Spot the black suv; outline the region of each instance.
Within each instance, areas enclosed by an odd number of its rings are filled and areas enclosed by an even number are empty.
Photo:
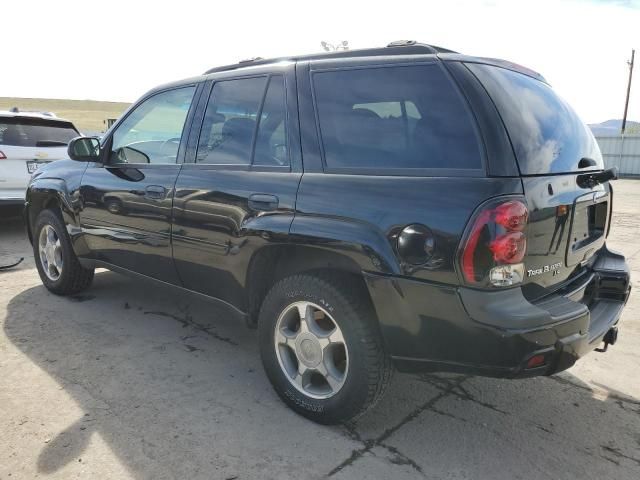
[[[42,283],[55,294],[73,294],[90,286],[96,266],[150,278],[216,300],[258,330],[262,362],[274,389],[293,410],[324,424],[358,417],[381,396],[394,368],[400,371],[449,371],[510,378],[552,374],[570,367],[581,356],[602,344],[615,344],[619,319],[630,291],[629,271],[624,257],[605,247],[611,221],[614,171],[604,169],[601,155],[590,131],[538,73],[509,62],[468,56],[416,42],[396,42],[384,48],[239,63],[154,89],[132,106],[101,140],[81,136],[69,144],[69,158],[41,168],[32,179],[26,198],[26,221]]]

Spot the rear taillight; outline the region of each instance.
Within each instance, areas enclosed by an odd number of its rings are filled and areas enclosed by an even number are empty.
[[[526,253],[526,227],[528,219],[528,209],[522,198],[504,198],[491,201],[482,206],[472,219],[463,242],[463,247],[460,257],[461,270],[466,283],[481,287],[504,287],[514,285],[522,282],[524,275],[524,265],[522,261]]]
[[[6,155],[1,151],[0,152],[0,160],[7,159]]]

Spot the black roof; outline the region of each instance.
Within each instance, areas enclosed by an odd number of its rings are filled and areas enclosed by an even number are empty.
[[[245,60],[235,64],[217,67],[207,70],[204,74],[233,70],[247,66],[266,65],[283,61],[297,61],[338,58],[349,58],[379,56],[400,55],[434,54],[445,53],[458,53],[448,49],[432,45],[417,42],[410,40],[402,40],[389,43],[386,47],[328,52],[306,55],[265,59],[258,57],[254,59]]]

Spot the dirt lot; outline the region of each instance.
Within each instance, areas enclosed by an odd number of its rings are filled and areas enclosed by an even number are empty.
[[[7,110],[17,106],[20,110],[46,111],[55,113],[59,117],[72,121],[77,128],[82,132],[100,132],[105,131],[107,127],[105,120],[109,118],[117,118],[129,107],[129,103],[85,100],[48,99],[34,98],[0,97],[0,110]]]
[[[20,267],[0,274],[0,479],[64,478],[297,479],[315,478],[354,479],[468,478],[515,479],[561,478],[640,479],[640,306],[640,181],[616,181],[616,209],[610,246],[625,253],[633,269],[635,291],[624,314],[619,343],[606,354],[593,353],[569,371],[554,377],[512,381],[450,375],[396,376],[386,397],[369,415],[349,427],[322,427],[311,423],[288,410],[274,394],[262,372],[254,334],[211,305],[157,286],[105,272],[98,273],[93,288],[71,299],[52,296],[41,285],[19,221],[0,222],[0,264],[20,255],[27,258]]]

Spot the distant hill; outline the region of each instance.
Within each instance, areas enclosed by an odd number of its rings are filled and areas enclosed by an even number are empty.
[[[601,123],[588,125],[595,136],[602,135],[602,136],[611,135],[616,135],[620,134],[621,127],[622,123],[622,119],[612,119]],[[626,133],[640,133],[640,122],[632,121],[627,120],[626,127],[625,126]]]
[[[105,131],[107,126],[105,120],[109,118],[117,118],[129,107],[130,103],[86,100],[71,100],[30,98],[0,97],[0,110],[8,110],[15,106],[20,110],[29,110],[53,112],[59,117],[72,121],[82,133],[91,134]]]

